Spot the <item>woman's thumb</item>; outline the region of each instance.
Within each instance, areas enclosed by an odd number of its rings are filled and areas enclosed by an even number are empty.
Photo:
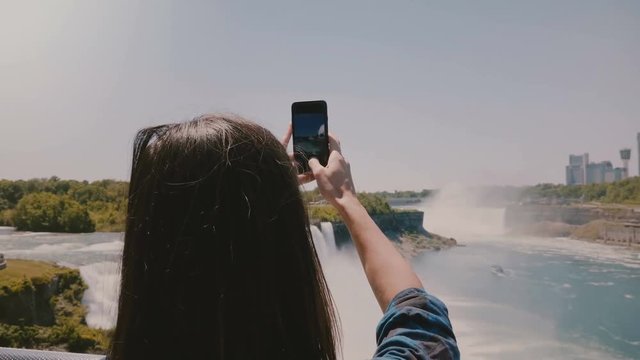
[[[319,162],[317,158],[311,158],[308,162],[309,167],[314,175],[315,175],[324,168]]]

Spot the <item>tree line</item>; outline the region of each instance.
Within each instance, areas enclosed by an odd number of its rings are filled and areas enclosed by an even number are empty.
[[[384,200],[395,199],[417,199],[430,197],[436,193],[436,190],[424,189],[420,191],[401,190],[394,190],[393,192],[387,191],[372,192],[362,193],[369,195],[377,197]],[[317,187],[312,190],[303,191],[303,196],[304,200],[310,203],[323,203],[324,200]]]
[[[0,225],[7,226],[15,226],[18,230],[31,231],[74,232],[115,231],[123,231],[126,217],[126,207],[128,183],[123,181],[111,180],[102,180],[91,182],[85,181],[65,180],[54,176],[50,178],[23,180],[0,180]]]
[[[521,194],[521,199],[525,201],[535,201],[547,199],[570,201],[611,203],[620,204],[640,204],[640,177],[634,177],[611,183],[592,184],[582,185],[563,185],[546,183],[524,188]]]
[[[63,180],[55,176],[50,178],[23,180],[0,180],[0,226],[14,226],[21,231],[80,232],[107,231],[124,231],[126,216],[126,209],[128,182],[112,180],[87,181]],[[326,221],[339,221],[339,213],[331,206],[323,203],[322,197],[317,188],[302,193],[303,199],[309,206],[309,217]],[[358,198],[371,215],[390,213],[392,210],[385,197],[377,193],[359,193]]]
[[[394,190],[393,192],[385,191],[375,192],[374,194],[381,196],[387,199],[395,198],[399,199],[410,198],[425,198],[429,197],[435,193],[435,190],[425,189],[420,191],[402,190]]]
[[[308,203],[309,218],[325,222],[335,222],[342,221],[338,212],[332,205],[315,202],[309,202],[309,199],[317,199],[315,193],[303,192],[303,197]],[[364,192],[356,194],[360,202],[370,215],[387,214],[393,212],[393,210],[385,198],[377,193],[369,193]]]
[[[17,230],[63,232],[123,231],[125,226],[128,182],[113,180],[86,181],[64,180],[54,176],[50,178],[23,180],[0,180],[0,226],[15,226]],[[603,184],[574,185],[544,184],[519,188],[509,188],[511,201],[535,201],[557,200],[571,202],[595,202],[625,204],[640,204],[640,177],[633,177],[618,182]],[[359,193],[358,197],[370,214],[383,214],[393,211],[386,200],[393,198],[422,198],[432,196],[436,190],[425,190],[419,191],[403,191],[367,193]],[[309,205],[309,214],[312,218],[327,221],[339,221],[339,215],[334,208],[326,204],[317,188],[302,193],[303,198]]]

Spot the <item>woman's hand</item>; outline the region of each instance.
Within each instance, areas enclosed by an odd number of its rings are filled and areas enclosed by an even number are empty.
[[[356,200],[356,193],[349,164],[342,155],[339,140],[330,133],[329,138],[330,155],[326,167],[321,165],[317,159],[313,158],[309,160],[309,166],[316,181],[320,192],[326,200],[340,210],[345,206],[345,201]]]
[[[309,160],[309,166],[311,171],[304,174],[297,174],[298,178],[299,184],[304,184],[316,180],[318,188],[325,199],[340,210],[343,200],[348,199],[355,199],[355,189],[350,170],[350,165],[344,158],[341,153],[340,143],[337,138],[330,133],[329,140],[330,155],[326,167],[321,165],[317,159],[313,158]],[[281,141],[286,150],[292,135],[292,126],[291,123]],[[292,152],[289,156],[295,169],[296,167],[295,158]]]

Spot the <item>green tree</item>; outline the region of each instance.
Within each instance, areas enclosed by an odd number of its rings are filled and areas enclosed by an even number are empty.
[[[15,209],[4,209],[6,210],[0,211],[0,226],[11,226],[11,227],[15,226],[14,220],[15,216]]]
[[[9,205],[9,207],[14,207],[23,195],[25,190],[21,181],[0,180],[0,198],[4,199]]]
[[[314,190],[301,191],[303,199],[306,203],[310,203],[322,201],[324,199],[320,193],[319,189],[317,188],[312,189]]]
[[[3,198],[0,198],[0,212],[1,212],[8,209],[12,208],[12,204],[7,200]]]
[[[325,222],[337,222],[342,220],[337,210],[331,205],[313,205],[309,207],[309,218]]]
[[[78,187],[72,191],[70,195],[78,202],[85,205],[90,202],[95,201],[106,201],[107,199],[106,189],[102,187],[91,184]]]
[[[90,217],[86,207],[71,199],[67,196],[61,196],[49,193],[42,192],[25,195],[17,204],[14,216],[14,222],[17,230],[38,231],[67,232],[90,232],[95,231],[95,225]]]
[[[87,204],[87,207],[90,215],[96,225],[96,229],[100,231],[124,231],[124,227],[126,222],[126,217],[127,199],[125,196],[109,202],[99,201],[91,202]]]
[[[385,198],[379,195],[370,193],[358,193],[357,196],[362,205],[363,205],[369,214],[373,215],[380,214],[384,214],[391,213],[392,209],[388,203]]]

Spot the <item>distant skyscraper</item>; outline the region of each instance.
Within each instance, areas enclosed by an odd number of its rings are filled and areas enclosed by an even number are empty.
[[[621,171],[621,178],[623,179],[629,176],[629,165],[628,167],[630,157],[631,155],[631,149],[627,148],[625,148],[620,150],[620,155],[623,165],[623,167]]]
[[[587,166],[589,163],[589,157],[588,153],[581,155],[570,155],[569,160],[569,164],[566,168],[566,185],[579,185],[587,183]]]
[[[612,182],[616,180],[613,166],[610,161],[603,161],[596,163],[591,163],[587,165],[587,173],[586,184],[595,184],[608,182]]]
[[[566,185],[573,185],[595,184],[604,183],[609,183],[623,180],[630,176],[629,165],[629,161],[631,157],[631,148],[624,148],[619,151],[623,167],[614,167],[611,161],[589,162],[589,154],[587,153],[580,155],[569,155],[569,165],[566,166]],[[640,132],[637,133],[638,157],[638,174],[640,177]]]
[[[570,155],[569,160],[569,165],[566,166],[566,185],[573,185],[595,184],[604,183],[609,183],[622,180],[628,176],[626,168],[616,167],[615,169],[610,161],[593,162],[589,162],[589,153],[581,155]],[[624,149],[620,152],[622,158],[628,157],[629,153],[628,149]]]

